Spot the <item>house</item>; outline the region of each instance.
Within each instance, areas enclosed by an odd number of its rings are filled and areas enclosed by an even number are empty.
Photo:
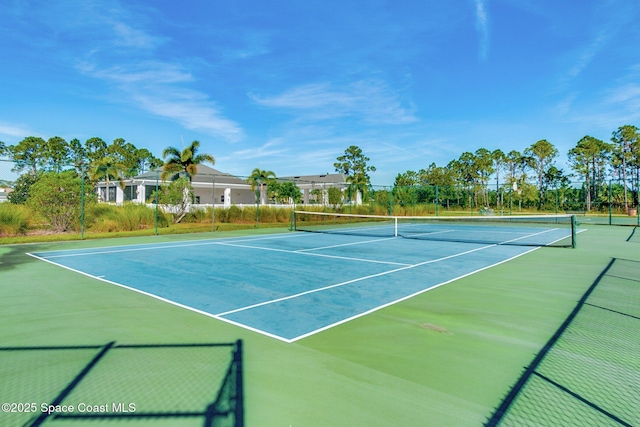
[[[191,183],[194,193],[195,205],[205,206],[220,205],[224,206],[237,205],[256,205],[256,195],[246,178],[242,178],[226,173],[205,165],[198,165],[198,172],[193,178]],[[110,181],[108,187],[104,180],[95,185],[99,200],[120,203],[131,201],[138,203],[152,203],[153,192],[160,186],[167,183],[161,179],[162,169],[157,169],[123,181],[125,188],[121,187],[120,181]],[[325,174],[323,175],[313,175],[282,177],[277,178],[279,182],[293,181],[303,193],[303,203],[326,203],[326,191],[323,192],[324,196],[324,201],[316,201],[312,190],[319,189],[325,190],[331,187],[346,188],[344,176],[340,174]]]
[[[13,189],[6,187],[0,187],[0,203],[4,202],[8,202],[8,196],[11,191],[13,191]]]

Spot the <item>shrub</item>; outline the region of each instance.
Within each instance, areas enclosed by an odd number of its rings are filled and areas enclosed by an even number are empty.
[[[53,229],[58,232],[64,232],[77,227],[80,216],[82,196],[82,181],[73,170],[60,173],[48,172],[43,174],[31,187],[27,201],[27,205],[44,218],[49,221]],[[88,192],[85,196],[85,200],[90,201],[96,196]]]
[[[208,210],[202,209],[194,209],[186,214],[184,218],[183,217],[183,222],[192,223],[201,223],[208,219],[211,215]]]
[[[215,222],[218,223],[225,223],[229,222],[229,209],[225,208],[215,208],[214,215],[215,213]]]
[[[276,215],[275,208],[265,207],[260,207],[258,211],[258,221],[261,223],[272,223],[276,222]]]
[[[29,197],[31,187],[36,183],[41,174],[37,173],[30,172],[20,176],[16,181],[13,188],[14,191],[10,192],[8,196],[9,202],[16,204],[25,204]]]
[[[0,203],[0,235],[11,236],[15,236],[21,234],[25,234],[30,224],[30,213],[29,209],[22,205],[16,205],[8,203]]]
[[[243,210],[238,207],[239,206],[233,205],[228,208],[227,217],[227,221],[231,223],[237,222],[241,222],[242,220],[243,214]]]
[[[155,220],[156,210],[147,206],[133,203],[128,203],[123,206],[118,206],[99,204],[91,206],[87,211],[87,227],[96,232],[133,231],[141,229],[151,228],[155,226]],[[158,227],[167,227],[170,221],[167,217],[167,214],[158,209]]]

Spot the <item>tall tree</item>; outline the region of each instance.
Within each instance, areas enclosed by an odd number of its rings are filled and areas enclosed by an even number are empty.
[[[411,170],[407,170],[407,171],[403,173],[399,173],[396,177],[394,183],[394,187],[410,187],[419,184],[419,177],[416,172]]]
[[[634,145],[638,143],[639,136],[637,126],[623,125],[613,132],[611,140],[615,144],[616,148],[614,155],[614,168],[616,168],[622,176],[623,181],[624,203],[626,211],[629,207],[627,188],[627,172],[628,164],[632,159],[632,150]]]
[[[81,175],[84,167],[87,161],[85,148],[81,142],[81,141],[76,138],[73,139],[68,142],[69,152],[69,160],[75,167],[78,174]]]
[[[361,175],[368,186],[370,183],[370,179],[369,172],[373,172],[377,169],[375,167],[367,164],[370,160],[370,158],[364,155],[360,148],[352,145],[346,149],[343,155],[336,158],[337,162],[334,163],[334,167],[336,172],[349,176]]]
[[[67,165],[70,161],[70,147],[66,140],[60,137],[57,136],[49,138],[46,143],[43,154],[46,160],[46,168],[51,171],[60,172],[63,166]]]
[[[93,137],[88,139],[85,143],[84,149],[84,153],[88,162],[91,163],[100,160],[106,156],[107,145],[105,141],[98,137]]]
[[[441,187],[452,186],[455,184],[453,175],[453,171],[447,167],[438,167],[435,163],[431,163],[427,169],[422,169],[418,172],[419,176],[419,181],[421,185],[439,186]]]
[[[148,170],[152,170],[162,166],[164,164],[163,160],[156,157],[148,150],[145,148],[140,149],[136,149],[134,153],[136,174],[141,174],[147,172]]]
[[[256,192],[256,201],[259,200],[260,204],[266,204],[266,198],[267,188],[270,181],[276,179],[276,176],[274,172],[266,170],[262,170],[256,167],[252,172],[250,176],[248,177],[247,182],[251,185],[251,189],[254,191],[259,188],[259,192]]]
[[[496,182],[496,205],[499,207],[501,203],[500,195],[500,173],[504,170],[506,163],[506,156],[504,152],[500,149],[495,149],[491,154],[491,158],[493,162],[493,169],[495,174]]]
[[[532,166],[535,170],[538,178],[539,198],[539,208],[542,208],[544,203],[545,183],[545,174],[549,167],[553,165],[554,159],[558,156],[558,151],[553,144],[544,139],[543,139],[536,142],[526,149],[525,150],[524,154],[532,159]]]
[[[13,171],[20,172],[25,169],[29,168],[33,174],[36,174],[38,170],[43,168],[45,164],[46,154],[46,141],[42,138],[39,137],[29,136],[20,141],[17,145],[8,147],[11,159],[14,161],[14,166]]]
[[[490,177],[494,172],[494,161],[492,153],[488,150],[484,148],[480,148],[474,153],[475,157],[475,163],[474,165],[477,171],[477,183],[483,196],[483,206],[489,206],[488,193],[488,186]]]
[[[106,155],[112,158],[119,163],[125,166],[126,169],[125,176],[129,178],[138,174],[138,162],[137,153],[138,149],[133,144],[126,141],[122,138],[116,138],[106,149]]]
[[[195,139],[192,143],[181,151],[173,147],[168,147],[163,151],[162,155],[165,160],[161,176],[162,180],[170,179],[174,180],[181,176],[186,176],[191,183],[198,170],[198,165],[207,162],[214,166],[215,160],[212,155],[204,153],[197,153],[201,143]]]
[[[569,161],[573,170],[585,178],[586,202],[586,210],[590,212],[592,200],[596,197],[593,187],[597,187],[597,185],[601,179],[601,173],[609,153],[611,149],[610,145],[601,140],[587,135],[580,140],[575,147],[570,150],[568,154]]]

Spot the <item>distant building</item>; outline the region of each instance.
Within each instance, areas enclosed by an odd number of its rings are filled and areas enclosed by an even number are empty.
[[[8,197],[9,193],[13,191],[13,189],[6,187],[0,187],[0,203],[4,202],[8,202]]]
[[[256,194],[245,178],[240,178],[204,165],[198,165],[198,172],[193,178],[191,183],[194,191],[195,205],[206,206],[256,205]],[[169,183],[161,180],[161,168],[132,178],[124,179],[124,189],[118,180],[110,180],[108,189],[105,181],[100,181],[96,186],[96,190],[99,200],[119,204],[129,201],[140,203],[153,203],[152,196],[157,187]],[[336,187],[342,189],[347,188],[343,174],[322,174],[320,175],[306,175],[283,177],[277,177],[278,182],[293,181],[302,192],[304,204],[314,203],[321,204],[327,204],[327,188]],[[319,194],[325,195],[321,200],[317,200]]]

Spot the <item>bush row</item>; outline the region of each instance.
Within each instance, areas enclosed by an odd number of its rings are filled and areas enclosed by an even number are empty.
[[[85,217],[84,221],[85,231],[101,233],[133,231],[153,228],[156,224],[156,208],[133,203],[126,203],[121,206],[97,203],[89,203],[85,208]],[[28,206],[9,203],[1,203],[0,208],[0,236],[16,236],[26,234],[30,231],[48,230],[51,228],[44,219],[37,214]],[[240,224],[269,223],[289,223],[291,212],[290,208],[248,207],[241,208],[234,205],[228,208],[215,208],[215,223],[236,223]],[[181,222],[194,224],[205,223],[211,223],[212,215],[212,208],[194,210],[186,215]],[[158,219],[158,227],[169,227],[172,222],[171,215],[159,209],[157,213]],[[73,231],[79,232],[81,226],[81,221],[79,217],[73,227]]]

